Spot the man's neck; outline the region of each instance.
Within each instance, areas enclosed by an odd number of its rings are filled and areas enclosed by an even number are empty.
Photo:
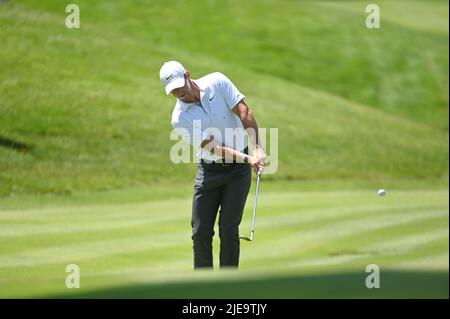
[[[200,89],[197,84],[193,81],[190,82],[193,84],[195,93],[196,102],[201,103],[200,90]]]

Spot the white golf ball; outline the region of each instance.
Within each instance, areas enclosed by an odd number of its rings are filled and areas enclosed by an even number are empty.
[[[378,191],[378,195],[381,196],[385,196],[386,193],[384,189],[379,189]]]

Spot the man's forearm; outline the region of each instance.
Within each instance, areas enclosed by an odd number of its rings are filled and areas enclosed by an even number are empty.
[[[249,112],[242,120],[243,126],[246,131],[249,138],[250,142],[254,149],[258,149],[258,148],[262,149],[257,122],[256,121],[251,112]]]
[[[248,162],[248,155],[242,152],[236,150],[232,148],[224,146],[216,145],[213,149],[213,153],[216,155],[226,159],[226,160],[239,162],[246,163]]]
[[[250,142],[254,149],[262,148],[261,143],[259,136],[258,127],[257,123],[250,108],[246,104],[244,100],[241,100],[231,111],[236,114],[240,119],[242,123],[244,128],[246,131],[249,138]]]
[[[265,152],[260,139],[258,126],[254,117],[252,113],[249,108],[248,111],[244,117],[242,118],[242,122],[245,129],[250,140],[251,145],[253,146],[252,155],[257,157],[263,163],[265,163],[266,157]]]
[[[201,147],[213,154],[226,159],[226,160],[239,162],[243,162],[247,163],[248,161],[248,155],[244,153],[227,146],[218,144],[217,142],[212,139],[207,139],[202,142]]]

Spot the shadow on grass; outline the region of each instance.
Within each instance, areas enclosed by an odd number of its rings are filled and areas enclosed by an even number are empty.
[[[31,148],[29,145],[16,141],[0,135],[0,146],[7,148],[13,149],[22,153],[27,153],[30,149]],[[0,0],[0,4],[1,2],[1,0]]]
[[[314,298],[449,298],[449,280],[448,271],[420,272],[380,271],[380,289],[368,289],[365,285],[366,273],[352,273],[330,274],[308,276],[260,278],[256,279],[219,281],[219,280],[191,282],[185,282],[158,284],[143,284],[115,287],[98,290],[83,291],[82,288],[74,290],[69,290],[63,295],[48,296],[48,298],[134,298],[195,299],[199,298],[206,299],[226,298],[271,299],[281,298],[285,299]]]

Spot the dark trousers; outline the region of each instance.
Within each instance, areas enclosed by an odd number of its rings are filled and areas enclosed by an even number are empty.
[[[251,183],[251,166],[241,163],[231,163],[224,166],[219,163],[208,164],[202,161],[198,166],[198,171],[195,181],[192,211],[192,235],[194,255],[194,269],[209,267],[213,267],[213,261],[212,242],[214,234],[214,227],[218,211],[220,206],[219,221],[220,253],[220,267],[238,267],[240,251],[239,226],[241,222],[245,204]]]

